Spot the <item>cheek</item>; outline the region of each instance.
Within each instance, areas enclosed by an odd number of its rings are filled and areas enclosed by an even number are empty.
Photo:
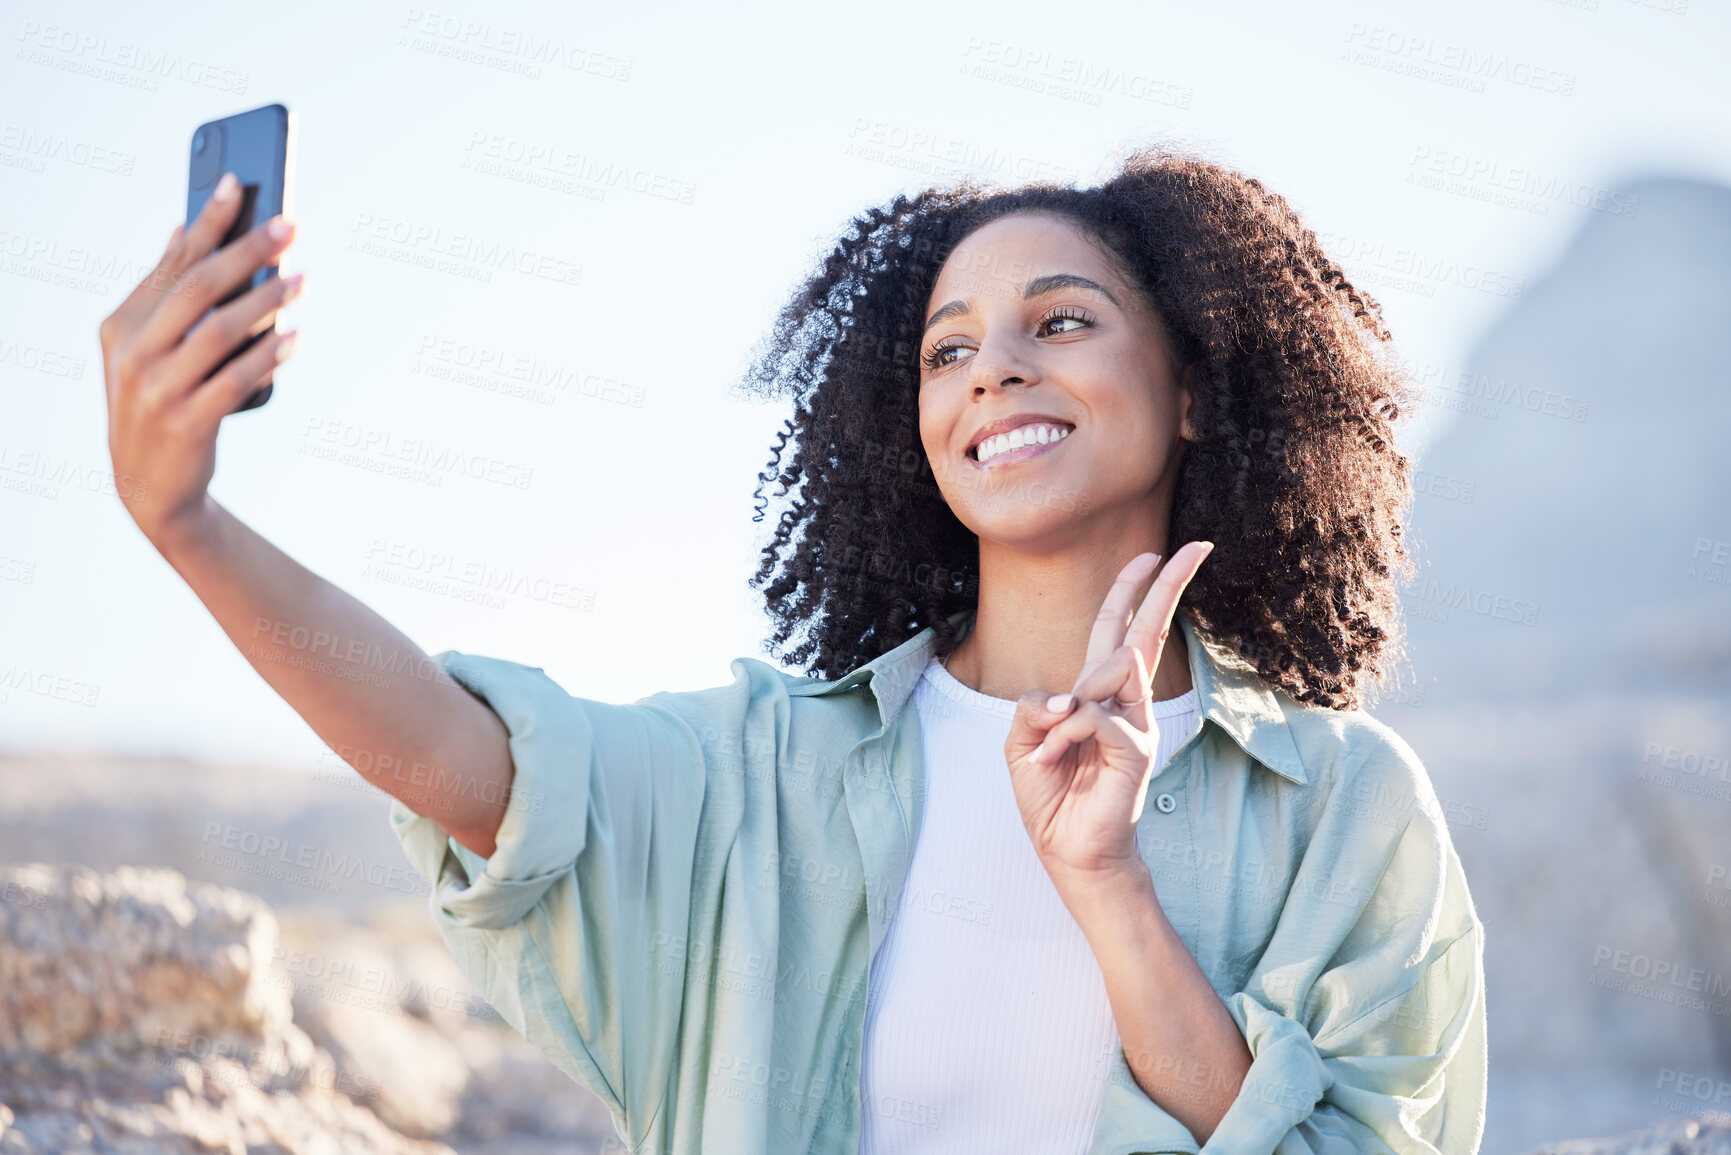
[[[928,457],[935,460],[943,455],[949,432],[953,427],[954,419],[939,402],[922,397],[918,420],[918,434],[920,442]]]

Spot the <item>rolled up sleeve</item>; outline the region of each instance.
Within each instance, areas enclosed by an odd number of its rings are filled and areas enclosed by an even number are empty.
[[[1244,1034],[1254,1061],[1236,1100],[1202,1149],[1203,1154],[1277,1152],[1281,1155],[1377,1152],[1471,1153],[1482,1135],[1485,1091],[1481,929],[1476,928],[1447,946],[1426,968],[1412,989],[1338,1030],[1315,1040],[1303,1025],[1241,991],[1226,1002]]]
[[[1203,1155],[1341,1155],[1370,1152],[1471,1155],[1482,1140],[1487,1079],[1482,930],[1442,818],[1426,808],[1410,811],[1394,837],[1380,836],[1363,811],[1341,806],[1318,828],[1272,942],[1246,988],[1225,1000],[1254,1060],[1231,1107],[1201,1149]]]
[[[606,1101],[622,1134],[635,1140],[645,1130],[665,1095],[676,1054],[676,1032],[683,996],[683,956],[669,945],[683,942],[690,912],[696,839],[705,786],[703,750],[689,727],[673,712],[645,702],[619,706],[570,696],[539,668],[447,650],[434,658],[453,678],[491,707],[507,727],[514,773],[494,853],[484,858],[453,841],[435,820],[393,800],[390,822],[413,866],[430,882],[432,915],[461,970],[502,1017],[561,1068]],[[475,778],[462,767],[443,768],[446,789],[472,788]]]

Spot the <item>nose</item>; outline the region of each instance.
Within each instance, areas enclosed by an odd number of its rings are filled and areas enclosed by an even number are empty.
[[[970,361],[970,381],[972,396],[979,398],[994,389],[1033,385],[1041,379],[1036,365],[1013,340],[987,341],[983,342]]]

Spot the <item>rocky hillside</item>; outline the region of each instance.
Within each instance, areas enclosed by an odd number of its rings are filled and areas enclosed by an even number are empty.
[[[31,864],[0,868],[0,1153],[187,1152],[289,1155],[542,1155],[623,1149],[598,1101],[549,1066],[460,984],[437,939],[402,925],[363,931],[331,917],[291,916],[285,926],[260,898],[237,889],[187,880],[173,869],[123,868],[109,872]]]

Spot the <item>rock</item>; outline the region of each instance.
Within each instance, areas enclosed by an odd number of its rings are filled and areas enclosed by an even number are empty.
[[[190,884],[170,870],[124,868],[107,874],[76,867],[28,865],[0,868],[0,1152],[270,1152],[282,1155],[452,1155],[450,1147],[406,1138],[353,1099],[358,1080],[293,1022],[289,991],[268,981],[266,969],[276,947],[277,925],[271,910],[251,894],[205,884]]]
[[[146,989],[127,988],[103,958],[111,948],[127,950],[125,934],[75,964],[94,979],[98,1003],[113,1003],[88,1045],[80,1027],[49,1051],[13,1051],[0,1069],[0,1099],[19,1111],[8,1150],[75,1150],[98,1098],[131,1110],[164,1106],[178,1089],[188,1104],[136,1150],[179,1150],[176,1128],[199,1126],[215,1139],[220,1118],[268,1109],[284,1137],[276,1147],[330,1151],[457,1150],[466,1155],[565,1155],[622,1150],[605,1105],[545,1059],[472,990],[429,917],[427,899],[389,829],[386,800],[331,756],[310,775],[285,768],[104,754],[0,754],[0,852],[18,861],[47,860],[86,867],[61,876],[104,880],[135,919],[158,920],[170,953],[149,964],[165,974],[175,958],[183,990],[158,980]],[[11,932],[77,942],[64,911],[47,927],[35,918],[48,899],[47,867],[0,868],[0,908],[31,920],[0,923],[0,961],[14,952]],[[41,959],[61,957],[43,949],[25,981],[22,960],[0,986],[28,991],[2,1011],[9,1021],[57,1022],[37,1001],[47,981]],[[186,1035],[181,1053],[156,1051],[132,1029],[120,1006],[146,1009]],[[362,873],[274,870],[300,846],[315,846],[366,865]],[[237,923],[218,935],[218,906],[236,901],[257,912],[241,922],[275,930],[252,941]],[[243,946],[254,978],[216,980],[219,947]],[[66,1076],[80,1065],[120,1089],[105,1092]],[[95,1138],[112,1150],[130,1149],[117,1138],[134,1133],[108,1124]],[[216,1102],[217,1093],[238,1085],[261,1093]],[[291,850],[247,855],[248,839]],[[189,928],[168,913],[187,904],[197,913]],[[251,1019],[244,1010],[248,988],[266,1007]],[[182,896],[171,901],[146,900],[151,885]],[[103,909],[101,925],[116,926],[121,910]],[[169,1009],[149,1009],[147,996],[162,993]],[[440,1141],[449,1146],[400,1147],[411,1140]],[[335,878],[339,889],[310,884]]]
[[[356,1071],[415,1071],[413,1080],[389,1079],[381,1097],[366,1104],[404,1134],[436,1136],[469,1155],[539,1155],[544,1152],[623,1150],[604,1104],[542,1057],[472,991],[422,907],[363,929],[346,923],[329,913],[296,912],[284,915],[276,969],[294,978],[294,1016],[320,1046]]]

